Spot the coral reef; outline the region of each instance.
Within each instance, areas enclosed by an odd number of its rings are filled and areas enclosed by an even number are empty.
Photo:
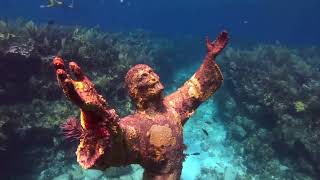
[[[299,172],[308,174],[314,177],[319,177],[320,169],[319,159],[320,149],[319,139],[320,135],[320,117],[319,119],[320,106],[319,102],[320,82],[319,62],[320,56],[316,48],[304,49],[292,49],[279,45],[261,45],[249,50],[240,50],[229,48],[222,58],[222,63],[224,67],[226,80],[225,92],[221,94],[220,102],[222,115],[229,119],[230,123],[234,125],[227,124],[230,129],[232,135],[234,131],[240,131],[235,129],[240,127],[246,131],[245,138],[237,138],[238,142],[242,143],[245,151],[243,155],[247,157],[248,169],[262,174],[259,176],[263,179],[263,173],[267,178],[271,174],[280,174],[270,169],[269,174],[264,174],[266,171],[261,171],[262,167],[275,166],[274,159],[277,156],[281,158],[281,163],[297,171],[296,173],[291,173],[291,178],[295,175],[299,176]],[[283,174],[284,170],[280,179],[290,177],[287,173]],[[236,103],[235,107],[229,105]]]
[[[301,101],[296,101],[294,104],[296,112],[301,112],[305,111],[306,107],[306,105]]]

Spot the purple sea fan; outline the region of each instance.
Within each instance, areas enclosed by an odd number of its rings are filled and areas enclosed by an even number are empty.
[[[65,121],[67,122],[62,123],[61,126],[60,126],[66,139],[77,140],[81,138],[83,136],[84,132],[83,128],[81,126],[80,122],[75,117],[71,116]]]

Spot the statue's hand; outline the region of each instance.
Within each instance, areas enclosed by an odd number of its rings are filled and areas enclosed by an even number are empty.
[[[109,163],[105,163],[106,153],[108,156],[115,144],[120,147],[122,142],[122,131],[118,123],[119,117],[114,109],[110,108],[104,98],[97,92],[93,83],[82,71],[80,67],[74,62],[70,62],[69,65],[70,74],[66,72],[66,70],[63,59],[59,57],[55,57],[53,60],[53,64],[55,68],[58,82],[60,86],[67,98],[81,109],[80,120],[79,124],[75,118],[69,118],[69,120],[62,125],[63,132],[67,138],[73,138],[75,137],[81,140],[76,152],[77,156],[77,160],[83,168],[104,167]]]
[[[53,60],[53,64],[55,68],[58,82],[64,93],[69,100],[85,111],[93,111],[97,112],[102,110],[107,107],[107,104],[103,97],[97,92],[94,85],[88,77],[84,74],[79,66],[74,62],[69,62],[69,68],[74,78],[72,78],[70,74],[66,72],[66,70],[63,59],[59,57],[55,57]]]
[[[229,39],[228,33],[225,31],[224,31],[220,33],[216,40],[212,42],[210,41],[209,37],[206,37],[206,43],[208,54],[209,55],[213,57],[217,56],[224,48],[227,44]]]

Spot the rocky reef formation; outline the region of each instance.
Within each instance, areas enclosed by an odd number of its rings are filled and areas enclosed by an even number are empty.
[[[320,120],[319,116],[320,108],[320,79],[319,62],[320,58],[319,49],[315,48],[301,49],[292,49],[279,45],[261,45],[249,50],[241,50],[229,48],[226,52],[221,62],[224,64],[225,86],[226,91],[219,96],[220,111],[225,118],[229,120],[226,125],[230,130],[230,135],[235,142],[239,147],[239,153],[243,155],[246,159],[248,170],[260,174],[260,178],[267,178],[277,174],[280,179],[299,178],[299,173],[311,175],[310,177],[319,178],[320,172],[320,140]]]

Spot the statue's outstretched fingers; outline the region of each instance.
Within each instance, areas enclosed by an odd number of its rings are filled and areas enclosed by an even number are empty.
[[[63,69],[58,69],[56,72],[57,77],[59,85],[62,89],[64,93],[69,100],[75,104],[80,107],[82,106],[84,102],[82,98],[81,98],[76,90],[74,85],[74,81],[70,78],[70,74],[69,76]]]
[[[65,67],[63,59],[57,56],[53,59],[53,62],[52,62],[54,66],[55,70],[61,69],[65,70]]]
[[[206,45],[208,52],[210,52],[212,44],[211,43],[209,36],[206,36]]]
[[[65,70],[61,69],[57,69],[56,72],[57,79],[59,83],[60,86],[62,82],[63,83],[68,77],[69,79],[67,72],[66,74]]]
[[[69,63],[69,68],[72,74],[75,79],[72,81],[76,92],[82,100],[83,101],[82,106],[80,106],[81,109],[90,111],[94,110],[97,111],[100,107],[101,103],[99,100],[99,95],[96,90],[95,87],[94,83],[83,73],[80,67],[77,63],[73,61]]]
[[[210,41],[208,37],[206,39],[206,43],[208,52],[215,56],[219,54],[226,46],[229,40],[229,37],[227,31],[222,31],[224,32],[221,32],[215,41],[211,42]]]
[[[62,85],[67,78],[70,78],[70,75],[66,72],[64,63],[63,59],[59,57],[55,57],[52,62],[54,67],[56,71],[56,76],[59,84],[62,88]]]
[[[75,77],[77,81],[81,81],[83,80],[85,76],[82,71],[80,67],[77,63],[72,61],[72,62],[69,63],[69,68],[71,72],[72,72]]]
[[[59,85],[68,99],[79,107],[83,110],[92,111],[97,111],[107,104],[101,95],[96,91],[94,83],[83,73],[79,65],[74,62],[70,62],[69,65],[70,74],[67,73],[64,63],[62,58],[56,56],[53,61],[54,66],[56,70],[56,74]]]
[[[215,45],[217,49],[217,51],[221,52],[219,51],[223,51],[221,50],[227,45],[229,38],[227,31],[222,31],[224,32],[221,32],[219,36],[217,38],[214,43],[214,47]]]
[[[74,83],[69,74],[66,72],[64,63],[63,59],[59,57],[55,57],[53,60],[53,65],[56,71],[56,75],[58,82],[59,85],[68,99],[75,104],[80,107],[82,106],[84,101],[82,99],[79,95],[75,88]]]

